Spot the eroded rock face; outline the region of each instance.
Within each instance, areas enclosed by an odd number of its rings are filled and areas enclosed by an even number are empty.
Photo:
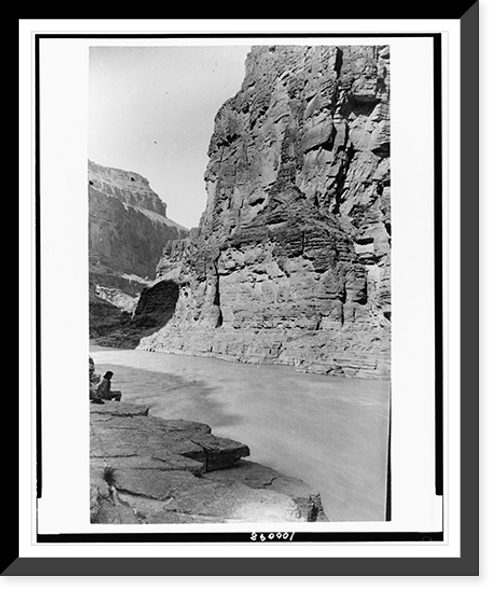
[[[387,47],[300,47],[255,47],[246,59],[246,75],[240,91],[223,105],[216,116],[206,172],[207,204],[198,229],[192,231],[188,240],[168,242],[158,266],[158,277],[177,282],[180,290],[175,315],[161,331],[141,341],[140,349],[202,354],[247,362],[285,364],[320,373],[382,379],[390,376],[390,188],[389,51]]]
[[[89,185],[93,189],[102,193],[110,197],[115,197],[123,204],[133,206],[144,209],[161,216],[166,217],[166,205],[154,191],[150,187],[149,181],[144,177],[137,173],[100,165],[89,160],[88,164],[89,168]]]
[[[160,326],[169,321],[173,314],[177,303],[179,292],[179,287],[175,282],[168,280],[164,280],[144,290],[141,294],[134,312],[133,322],[137,325],[156,326]]]
[[[166,206],[155,192],[151,189],[148,180],[138,174],[104,166],[89,161],[89,246],[91,263],[97,263],[111,268],[114,272],[152,279],[155,277],[155,268],[167,240],[182,238],[187,235],[187,230],[166,217]]]
[[[154,280],[156,265],[168,240],[184,238],[189,231],[166,217],[166,206],[151,188],[147,179],[136,173],[102,166],[89,160],[88,166],[89,188],[89,270],[90,324],[91,338],[116,345],[124,343],[119,333],[115,333],[130,320],[123,314],[132,314],[136,308],[140,292]]]
[[[276,471],[242,459],[249,456],[249,447],[232,439],[215,437],[207,424],[181,420],[166,420],[148,415],[148,409],[115,402],[90,405],[90,515],[92,523],[207,523],[284,521],[289,522],[313,522],[326,520],[319,495],[301,481],[281,475]]]

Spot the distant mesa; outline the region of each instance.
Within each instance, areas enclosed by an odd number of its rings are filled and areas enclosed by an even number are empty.
[[[101,165],[89,160],[88,163],[88,169],[89,185],[108,196],[117,198],[122,204],[140,208],[150,211],[166,218],[166,205],[161,199],[158,194],[151,189],[149,182],[146,178],[137,173]],[[183,226],[167,219],[171,226],[186,230]]]

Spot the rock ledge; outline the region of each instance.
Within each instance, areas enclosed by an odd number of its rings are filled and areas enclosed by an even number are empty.
[[[208,425],[187,420],[167,420],[149,415],[147,408],[110,402],[102,405],[90,403],[90,515],[92,523],[119,524],[182,523],[273,522],[308,522],[327,521],[319,495],[303,482],[283,475],[267,467],[243,459],[251,454],[248,446],[232,439],[216,437]]]

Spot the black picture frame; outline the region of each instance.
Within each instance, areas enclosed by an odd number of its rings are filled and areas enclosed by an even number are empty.
[[[1,569],[4,576],[83,575],[127,576],[131,575],[210,576],[261,575],[286,576],[309,575],[474,575],[478,574],[478,395],[479,391],[478,372],[479,367],[478,320],[479,203],[478,88],[478,47],[479,9],[477,1],[461,17],[461,62],[462,80],[461,99],[462,167],[461,171],[462,273],[462,305],[467,305],[467,313],[461,312],[462,358],[468,365],[461,370],[461,428],[462,448],[461,473],[462,483],[461,558],[376,559],[322,558],[234,558],[229,561],[221,558],[174,559],[72,558],[19,558],[19,544],[16,524],[9,535],[10,554],[4,553]]]

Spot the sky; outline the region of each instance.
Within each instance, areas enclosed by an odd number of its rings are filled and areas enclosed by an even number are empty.
[[[206,195],[203,177],[208,161],[207,153],[216,113],[222,104],[239,90],[244,77],[244,65],[249,46],[162,47],[106,46],[90,48],[89,63],[89,159],[102,165],[135,172],[147,178],[151,187],[167,205],[167,217],[188,228],[197,226],[206,203]]]

